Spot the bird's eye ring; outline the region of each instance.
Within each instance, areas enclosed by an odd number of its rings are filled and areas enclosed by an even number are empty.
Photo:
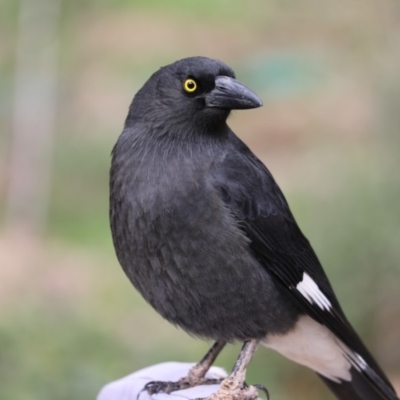
[[[184,90],[188,93],[193,93],[197,88],[197,84],[195,80],[190,78],[189,78],[184,81],[183,86]]]

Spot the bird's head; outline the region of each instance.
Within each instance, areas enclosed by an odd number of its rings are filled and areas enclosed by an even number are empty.
[[[240,82],[235,79],[235,75],[232,69],[220,61],[204,57],[190,57],[175,62],[162,68],[153,74],[136,95],[132,102],[126,123],[128,125],[140,121],[150,121],[160,126],[166,122],[171,122],[176,126],[183,127],[188,124],[204,127],[211,127],[216,124],[220,124],[225,122],[231,110],[256,108],[261,106],[262,102],[256,94]]]

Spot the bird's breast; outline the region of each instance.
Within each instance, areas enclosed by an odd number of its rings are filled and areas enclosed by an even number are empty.
[[[211,184],[209,177],[209,165],[181,162],[176,158],[174,164],[162,163],[137,167],[129,172],[112,171],[111,182],[110,215],[113,238],[118,258],[127,276],[148,302],[165,318],[195,335],[228,340],[264,337],[272,320],[277,320],[271,325],[278,326],[285,311],[282,306],[285,302],[276,300],[280,293],[272,288],[273,283],[270,277],[254,258],[249,249],[249,242]]]

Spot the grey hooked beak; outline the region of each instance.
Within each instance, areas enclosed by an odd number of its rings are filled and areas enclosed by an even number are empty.
[[[260,98],[252,91],[242,83],[228,76],[217,76],[215,83],[215,88],[205,96],[205,102],[207,107],[212,107],[226,109],[250,109],[259,107],[263,104]]]

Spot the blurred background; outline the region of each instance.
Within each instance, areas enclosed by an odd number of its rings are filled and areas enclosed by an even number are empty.
[[[102,385],[148,365],[169,360],[198,361],[210,344],[194,339],[166,323],[136,293],[121,270],[114,254],[108,224],[108,175],[111,149],[122,129],[130,99],[154,70],[178,59],[196,54],[219,58],[233,67],[239,79],[254,89],[265,100],[263,109],[233,113],[229,124],[266,163],[285,192],[296,218],[317,252],[351,321],[400,391],[400,3],[395,0],[342,0],[331,2],[312,0],[204,0],[200,1],[168,0],[1,0],[0,11],[0,399],[41,400],[94,399]],[[247,382],[267,385],[273,399],[332,399],[314,374],[265,349],[260,349],[249,369]],[[229,371],[240,349],[237,344],[224,351],[217,363]]]

